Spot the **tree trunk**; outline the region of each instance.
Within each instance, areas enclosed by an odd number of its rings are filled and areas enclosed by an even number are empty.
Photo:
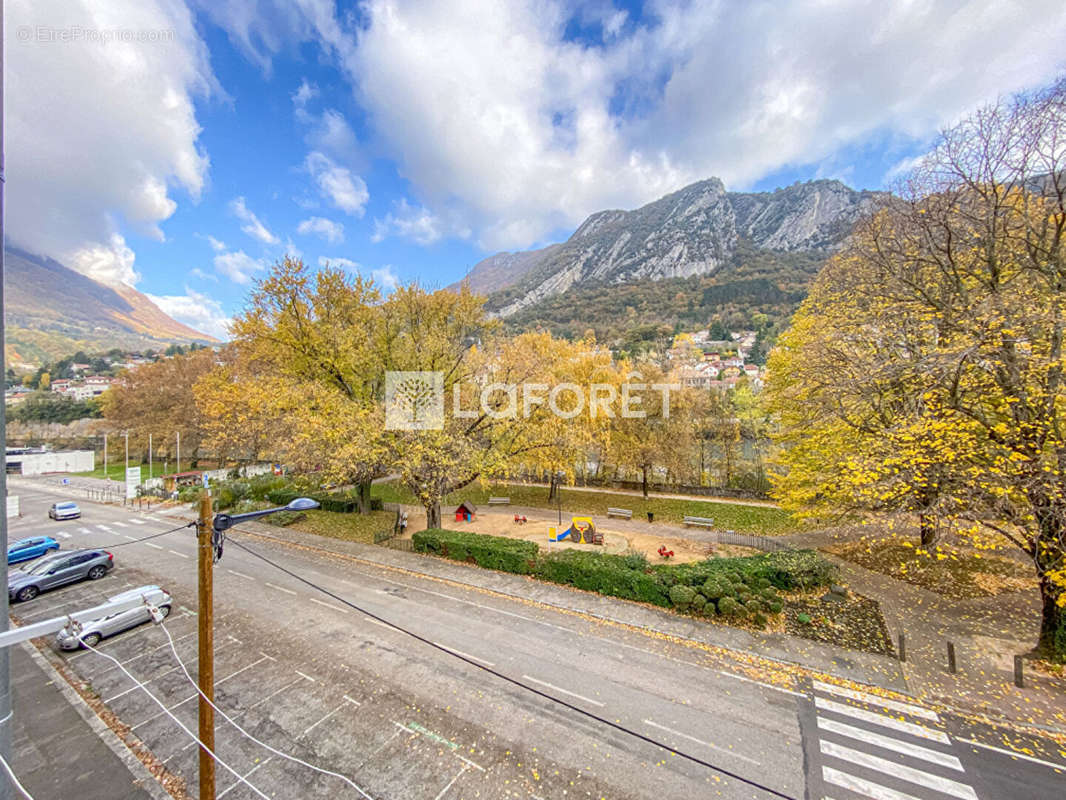
[[[1066,609],[1059,605],[1058,601],[1064,592],[1063,588],[1055,584],[1047,578],[1041,578],[1041,590],[1043,606],[1038,648],[1042,655],[1049,656],[1054,656],[1061,660],[1066,660]]]
[[[441,528],[441,510],[440,501],[425,504],[427,523],[426,525],[427,529],[437,529]]]
[[[642,490],[643,496],[646,500],[649,496],[648,477],[648,465],[642,465]]]
[[[935,520],[925,513],[919,515],[920,541],[921,546],[926,547],[934,545],[937,541],[939,537],[939,532]]]
[[[548,502],[553,502],[556,498],[558,487],[558,479],[557,474],[553,472],[550,478],[550,484],[549,489]]]
[[[359,483],[356,490],[356,501],[360,514],[367,514],[370,510],[371,481],[367,480]]]

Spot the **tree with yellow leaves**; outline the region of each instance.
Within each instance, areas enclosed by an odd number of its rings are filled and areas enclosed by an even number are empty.
[[[1026,553],[1033,562],[1043,598],[1040,648],[1066,656],[1066,398],[1063,381],[1066,317],[1066,80],[1049,89],[986,108],[948,131],[885,207],[859,227],[849,246],[826,266],[770,361],[770,396],[780,417],[786,472],[776,486],[783,503],[808,509],[869,507],[912,511],[974,531],[991,530]]]

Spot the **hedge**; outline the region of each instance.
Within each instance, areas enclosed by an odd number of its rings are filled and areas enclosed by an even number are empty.
[[[453,560],[475,563],[481,567],[520,574],[532,574],[540,547],[533,542],[473,533],[440,529],[429,529],[414,534],[412,538],[415,551],[443,556]]]
[[[742,558],[714,559],[686,564],[662,564],[648,567],[644,560],[628,555],[617,555],[569,549],[541,555],[535,542],[466,532],[436,529],[415,533],[412,538],[415,550],[502,571],[532,575],[548,582],[570,585],[580,589],[706,616],[721,615],[738,619],[750,616],[759,627],[766,625],[765,612],[779,614],[784,606],[778,590],[805,589],[829,584],[834,576],[834,567],[814,551],[787,551]]]

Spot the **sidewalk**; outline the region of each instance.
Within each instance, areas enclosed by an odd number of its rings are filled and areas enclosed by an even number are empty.
[[[35,800],[117,800],[171,800],[171,795],[152,777],[147,768],[96,715],[66,681],[30,643],[10,648],[14,716],[12,769]]]

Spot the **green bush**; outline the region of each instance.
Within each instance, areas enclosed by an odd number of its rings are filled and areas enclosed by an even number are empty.
[[[812,620],[811,616],[806,613],[801,613],[797,615],[797,621],[803,625],[807,625],[811,624]]]
[[[695,590],[688,586],[682,585],[676,585],[670,588],[669,594],[670,600],[673,605],[680,610],[687,610],[692,603],[696,594]]]
[[[750,612],[757,613],[764,611],[764,604],[757,598],[751,597],[744,603],[744,607]]]
[[[458,531],[431,529],[413,534],[413,547],[418,552],[431,553],[462,562],[471,561],[482,567],[520,574],[529,574],[533,571],[540,547],[533,542]]]
[[[539,559],[536,570],[537,577],[552,582],[571,585],[575,587],[608,595],[666,607],[670,607],[669,586],[657,573],[631,569],[626,566],[626,556],[602,554],[568,549],[551,553]]]
[[[765,628],[768,623],[767,617],[761,612],[754,613],[753,622],[757,627],[761,628]]]
[[[732,587],[728,583],[711,576],[704,582],[701,588],[702,594],[711,600],[717,600],[732,593]]]
[[[286,486],[269,490],[266,493],[266,499],[275,506],[285,506],[300,495],[290,487]]]
[[[184,503],[188,503],[199,502],[202,492],[202,488],[199,486],[187,486],[179,489],[178,492],[178,501]]]
[[[707,598],[703,595],[697,592],[692,599],[691,604],[692,609],[698,613],[701,613],[707,604]]]
[[[372,511],[380,511],[384,510],[384,502],[382,498],[378,497],[373,497],[370,499],[369,510]]]
[[[737,618],[742,616],[746,613],[744,607],[731,597],[723,597],[718,604],[718,612],[724,616]]]
[[[770,601],[767,605],[767,609],[774,614],[778,614],[782,612],[783,608],[783,602],[780,600]]]
[[[306,513],[301,511],[282,511],[262,517],[261,522],[279,527],[285,527],[290,525],[307,517]]]

